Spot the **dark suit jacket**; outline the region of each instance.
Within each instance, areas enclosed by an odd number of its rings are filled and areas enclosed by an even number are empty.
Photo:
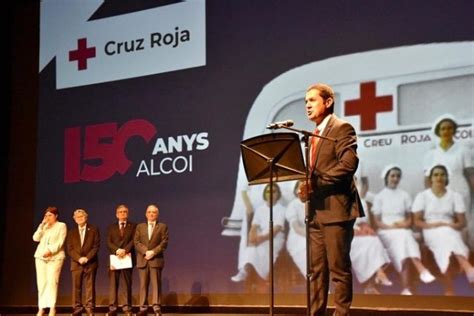
[[[136,226],[134,241],[135,249],[137,256],[137,268],[144,268],[148,263],[151,267],[160,268],[164,267],[164,252],[167,247],[168,243],[168,228],[166,224],[162,223],[158,223],[155,225],[150,241],[148,238],[148,228],[147,223],[141,223]],[[154,250],[155,256],[150,260],[146,260],[144,257],[147,250]]]
[[[365,215],[364,214],[360,199],[354,180],[354,174],[358,166],[357,145],[356,133],[351,125],[332,114],[324,130],[322,135],[336,139],[338,141],[334,142],[329,140],[321,139],[317,142],[315,167],[311,175],[311,180],[313,192],[310,197],[310,208],[312,215],[316,214],[316,220],[323,224],[348,221]]]
[[[134,236],[135,232],[136,224],[127,221],[124,232],[124,236],[123,239],[120,235],[120,231],[118,221],[116,223],[112,224],[108,227],[107,234],[107,244],[110,254],[116,254],[117,249],[124,249],[128,253],[132,253],[132,259],[134,256]]]
[[[79,230],[77,225],[72,229],[68,232],[67,239],[67,252],[71,259],[71,271],[78,270],[82,268],[97,268],[98,264],[98,260],[97,256],[100,244],[100,235],[98,229],[94,226],[87,223],[86,231],[84,239],[84,243],[81,248],[80,235]],[[80,257],[87,257],[88,261],[85,265],[81,265],[78,261]]]

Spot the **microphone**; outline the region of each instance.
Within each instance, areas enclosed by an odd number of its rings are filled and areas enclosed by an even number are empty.
[[[294,124],[293,120],[286,120],[284,121],[283,121],[271,123],[265,128],[270,129],[277,129],[285,127],[290,127],[294,125]]]

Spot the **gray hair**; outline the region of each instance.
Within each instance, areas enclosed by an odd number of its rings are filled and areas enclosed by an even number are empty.
[[[74,217],[79,214],[83,214],[86,217],[88,217],[88,213],[83,209],[76,209],[73,214],[73,218]]]

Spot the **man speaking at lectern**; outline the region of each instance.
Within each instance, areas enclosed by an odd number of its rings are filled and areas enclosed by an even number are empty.
[[[353,236],[353,225],[356,218],[364,215],[363,210],[353,177],[358,165],[357,146],[357,140],[354,128],[347,122],[339,118],[334,113],[334,91],[329,85],[319,83],[310,86],[306,91],[305,106],[307,117],[317,125],[314,133],[333,139],[311,137],[309,164],[310,172],[310,183],[308,188],[304,182],[300,187],[299,196],[304,201],[309,200],[309,223],[311,282],[311,315],[325,315],[330,279],[333,283],[335,311],[334,315],[348,315],[352,299],[352,282],[351,261],[349,256],[351,243]]]

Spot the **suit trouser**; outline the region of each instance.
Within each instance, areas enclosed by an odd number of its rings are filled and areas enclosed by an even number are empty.
[[[124,311],[128,311],[131,310],[132,302],[132,269],[123,269],[119,270],[109,270],[109,309],[114,311],[117,307],[119,302],[118,295],[120,284],[120,279],[124,280],[123,281],[120,296],[122,297],[122,301],[124,301],[123,308]]]
[[[72,300],[73,306],[75,310],[81,309],[83,307],[82,300],[82,286],[84,280],[85,286],[85,308],[88,310],[93,310],[95,306],[95,300],[96,296],[95,289],[95,281],[96,277],[97,267],[90,267],[86,266],[76,270],[72,270]]]
[[[38,308],[42,309],[47,307],[54,308],[56,305],[58,286],[60,274],[64,259],[50,260],[44,260],[37,258],[35,258],[36,273],[37,277],[38,299]]]
[[[325,315],[328,297],[329,285],[329,278],[330,274],[334,289],[334,297],[335,311],[334,315],[348,315],[352,299],[352,276],[350,254],[350,248],[353,235],[353,228],[354,220],[329,224],[320,224],[312,222],[310,226],[311,258],[311,271],[312,275],[311,284],[311,315]]]
[[[161,304],[161,272],[162,268],[155,267],[151,267],[148,263],[144,268],[139,268],[140,289],[140,293],[139,298],[140,309],[143,310],[148,308],[148,290],[150,281],[152,285],[152,298],[151,302],[154,310],[159,309]]]

